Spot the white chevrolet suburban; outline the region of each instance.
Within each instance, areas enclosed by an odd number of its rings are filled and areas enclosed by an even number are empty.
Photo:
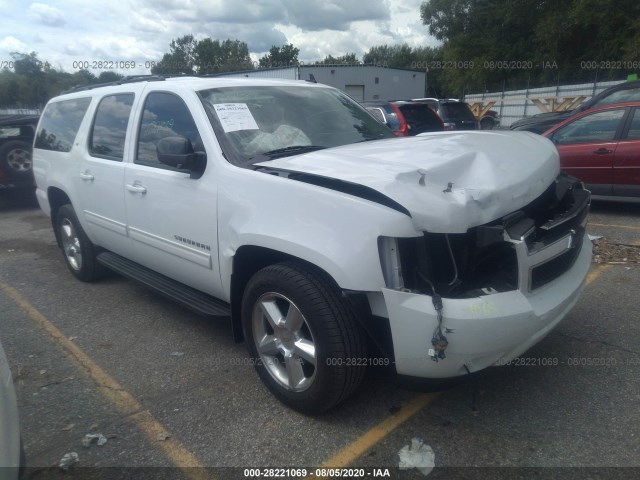
[[[560,174],[557,152],[551,142],[535,134],[509,132],[442,132],[404,138],[396,137],[357,103],[334,88],[302,81],[151,76],[127,78],[114,84],[81,88],[51,100],[40,119],[34,144],[34,167],[39,205],[51,218],[54,231],[71,273],[84,282],[97,279],[106,268],[136,280],[207,316],[230,318],[235,339],[246,341],[260,378],[277,398],[296,410],[314,414],[338,404],[357,387],[368,364],[390,364],[403,379],[443,379],[461,376],[519,356],[553,329],[576,303],[590,265],[591,245],[584,232],[591,195],[578,180]]]

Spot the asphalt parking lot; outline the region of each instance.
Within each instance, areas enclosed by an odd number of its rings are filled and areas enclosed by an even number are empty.
[[[588,233],[604,237],[582,298],[562,324],[546,338],[512,365],[493,368],[441,392],[417,392],[400,388],[385,371],[371,371],[359,391],[339,407],[322,416],[308,417],[287,409],[266,391],[249,363],[245,345],[234,343],[228,323],[207,321],[135,283],[115,275],[94,284],[79,283],[67,270],[47,218],[29,198],[0,198],[0,337],[9,358],[17,391],[23,440],[28,463],[27,478],[265,478],[304,478],[299,469],[306,468],[309,479],[319,475],[315,467],[345,467],[368,478],[389,474],[390,478],[425,478],[419,470],[398,470],[398,452],[418,436],[434,450],[436,468],[427,478],[640,478],[640,265],[633,256],[640,248],[640,203],[594,202]],[[77,452],[80,461],[65,473],[57,468],[58,461],[68,452]],[[107,444],[81,445],[87,433],[103,434]]]

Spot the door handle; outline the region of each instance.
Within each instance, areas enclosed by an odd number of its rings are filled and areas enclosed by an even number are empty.
[[[600,148],[596,150],[592,153],[599,155],[603,155],[613,153],[613,150],[608,149],[604,148]]]
[[[81,179],[88,181],[92,181],[94,180],[94,176],[92,174],[85,172],[81,172],[79,175]]]
[[[126,189],[131,192],[136,193],[145,194],[147,190],[146,187],[136,183],[137,184],[126,184]]]

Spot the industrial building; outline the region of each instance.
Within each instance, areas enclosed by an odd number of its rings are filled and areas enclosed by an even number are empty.
[[[312,65],[303,65],[281,68],[267,68],[220,74],[220,76],[275,78],[314,81],[340,89],[359,102],[368,101],[419,98],[425,96],[425,72],[372,65],[327,65],[316,64]]]

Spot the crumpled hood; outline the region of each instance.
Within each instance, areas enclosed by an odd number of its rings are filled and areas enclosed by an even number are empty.
[[[493,131],[489,132],[447,132],[353,144],[264,162],[260,166],[327,177],[370,187],[399,203],[408,210],[418,230],[445,233],[464,233],[469,228],[487,223],[525,206],[544,192],[559,174],[559,162],[556,148],[548,139],[528,132]]]

